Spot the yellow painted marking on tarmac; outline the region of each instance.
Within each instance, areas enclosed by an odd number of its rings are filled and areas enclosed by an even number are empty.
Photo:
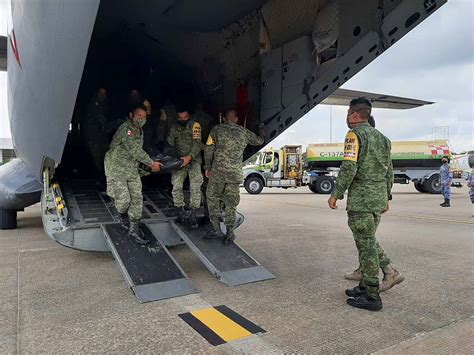
[[[190,313],[204,324],[226,342],[247,337],[253,334],[251,333],[224,315],[214,308],[209,308],[205,309],[199,310]]]

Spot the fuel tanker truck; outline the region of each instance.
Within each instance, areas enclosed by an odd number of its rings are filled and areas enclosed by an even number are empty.
[[[278,149],[269,148],[260,152],[255,163],[243,167],[244,177],[243,185],[249,194],[259,194],[264,187],[289,189],[306,186],[314,193],[328,194],[332,192],[340,165],[342,161],[344,145],[340,143],[323,143],[321,144],[309,144],[304,154],[301,145],[286,145]],[[394,170],[395,183],[406,184],[413,183],[416,190],[423,193],[440,194],[439,171],[442,156],[452,156],[448,141],[444,140],[435,141],[402,141],[392,142],[392,159]],[[459,185],[463,178],[462,172],[456,165],[455,160],[452,160],[451,168],[455,184]]]

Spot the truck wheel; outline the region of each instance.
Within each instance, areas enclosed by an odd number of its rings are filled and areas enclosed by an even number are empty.
[[[439,174],[433,174],[430,178],[425,181],[424,180],[423,186],[426,192],[430,193],[431,194],[440,194],[441,192],[441,188],[440,183]]]
[[[424,187],[422,183],[418,182],[414,183],[414,186],[417,191],[421,193],[425,193],[427,192]]]
[[[17,210],[0,209],[0,230],[4,230],[15,229],[17,228]]]
[[[261,178],[255,176],[249,178],[245,180],[244,186],[246,190],[249,194],[259,194],[262,190],[264,186],[264,184]]]
[[[315,185],[312,184],[308,185],[308,186],[311,192],[315,193],[319,193],[318,192],[315,187]]]
[[[334,188],[334,181],[332,178],[323,176],[316,179],[315,184],[315,188],[318,193],[323,194],[330,194]]]

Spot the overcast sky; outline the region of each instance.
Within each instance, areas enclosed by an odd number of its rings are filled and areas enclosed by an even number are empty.
[[[343,88],[436,101],[433,105],[411,110],[390,110],[374,109],[373,114],[377,123],[377,128],[393,140],[406,140],[431,139],[434,126],[449,126],[449,139],[455,151],[474,149],[473,134],[473,87],[474,65],[473,52],[474,42],[473,27],[474,9],[472,0],[449,0],[447,4],[406,36],[349,81]],[[301,144],[329,142],[329,106],[320,105],[311,111],[270,144],[275,147],[285,144]],[[6,73],[0,73],[0,137],[10,137],[6,105]],[[347,130],[345,124],[346,108],[332,106],[333,126],[333,142],[341,142]],[[0,34],[6,33],[6,0],[0,0]]]

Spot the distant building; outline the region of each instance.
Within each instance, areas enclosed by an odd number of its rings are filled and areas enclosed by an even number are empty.
[[[15,154],[11,138],[0,138],[0,165],[4,164],[15,158]]]

